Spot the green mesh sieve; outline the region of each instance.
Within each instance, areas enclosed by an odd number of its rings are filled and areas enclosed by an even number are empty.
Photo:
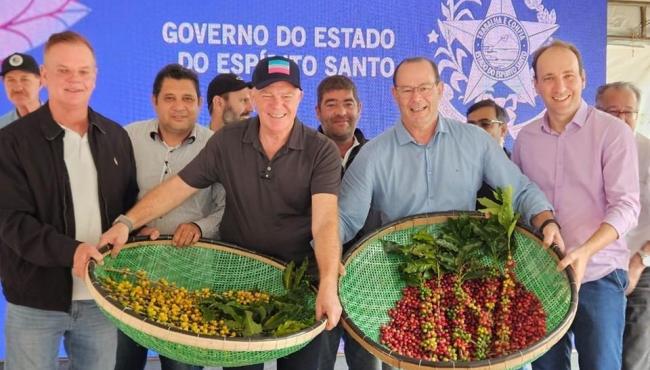
[[[572,270],[558,272],[556,268],[559,257],[557,250],[544,248],[540,239],[523,226],[518,226],[515,233],[517,247],[513,256],[516,262],[515,272],[518,280],[539,298],[547,315],[547,336],[526,350],[500,358],[470,362],[435,362],[418,360],[392,353],[390,349],[380,344],[380,326],[389,322],[388,312],[402,296],[402,289],[407,285],[401,278],[398,268],[403,259],[400,255],[384,253],[381,240],[388,240],[403,244],[410,243],[412,234],[423,228],[434,234],[439,233],[440,226],[449,218],[465,214],[481,217],[477,212],[450,212],[418,215],[398,220],[372,233],[356,244],[344,257],[346,273],[339,281],[339,295],[344,311],[344,325],[347,331],[367,349],[385,362],[398,367],[408,369],[511,369],[518,368],[542,355],[566,333],[575,315],[577,304],[577,293]]]
[[[116,326],[136,342],[165,356],[186,363],[205,366],[240,366],[261,363],[283,357],[300,349],[324,329],[326,323],[322,320],[311,327],[294,334],[281,337],[223,338],[219,336],[199,335],[173,329],[146,319],[123,307],[104,290],[98,279],[108,275],[116,279],[118,274],[109,270],[128,268],[132,271],[145,270],[152,281],[164,278],[178,286],[193,290],[206,287],[216,291],[235,290],[260,290],[275,294],[283,293],[282,275],[285,265],[270,258],[228,244],[202,240],[190,247],[179,248],[173,247],[170,238],[165,237],[155,241],[139,239],[126,245],[116,258],[106,254],[103,265],[89,264],[86,281],[91,294],[101,309]],[[312,304],[316,297],[309,297]]]

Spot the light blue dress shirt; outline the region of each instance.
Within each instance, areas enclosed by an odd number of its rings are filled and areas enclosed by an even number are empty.
[[[16,120],[20,118],[20,117],[17,113],[16,109],[12,109],[12,110],[1,116],[0,117],[0,128],[2,128],[6,126]]]
[[[364,146],[346,172],[342,182],[339,198],[341,236],[344,242],[353,238],[364,223],[369,209],[380,213],[382,225],[400,218],[421,213],[475,209],[477,191],[484,181],[494,188],[513,185],[515,210],[522,214],[522,220],[528,224],[533,216],[545,210],[552,210],[552,206],[538,187],[522,174],[516,165],[508,159],[501,147],[481,128],[439,116],[435,134],[429,143],[421,145],[414,140],[400,121]]]

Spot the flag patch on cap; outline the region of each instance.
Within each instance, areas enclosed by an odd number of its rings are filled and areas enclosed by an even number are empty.
[[[277,73],[281,74],[290,75],[290,65],[288,61],[282,60],[270,60],[268,63],[268,73],[271,74]]]

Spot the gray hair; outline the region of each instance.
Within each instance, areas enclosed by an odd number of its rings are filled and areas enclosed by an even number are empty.
[[[636,98],[637,102],[637,108],[640,103],[641,97],[641,93],[639,89],[632,83],[623,81],[615,81],[617,82],[608,83],[600,86],[597,90],[595,100],[597,105],[605,91],[611,88],[615,89],[620,90],[626,89],[633,92]]]

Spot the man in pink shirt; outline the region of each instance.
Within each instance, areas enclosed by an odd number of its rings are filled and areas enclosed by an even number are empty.
[[[536,92],[541,96],[547,110],[543,117],[524,128],[518,135],[512,158],[525,174],[540,187],[555,208],[555,216],[562,228],[566,257],[560,261],[558,268],[562,269],[570,265],[574,268],[580,289],[578,311],[569,332],[549,352],[533,363],[533,369],[569,370],[571,349],[570,334],[574,335],[581,369],[608,370],[621,368],[622,340],[625,316],[627,274],[629,251],[623,236],[636,225],[640,207],[637,157],[634,136],[623,122],[586,104],[581,95],[585,85],[585,74],[579,51],[572,45],[559,40],[537,50],[532,62]]]

